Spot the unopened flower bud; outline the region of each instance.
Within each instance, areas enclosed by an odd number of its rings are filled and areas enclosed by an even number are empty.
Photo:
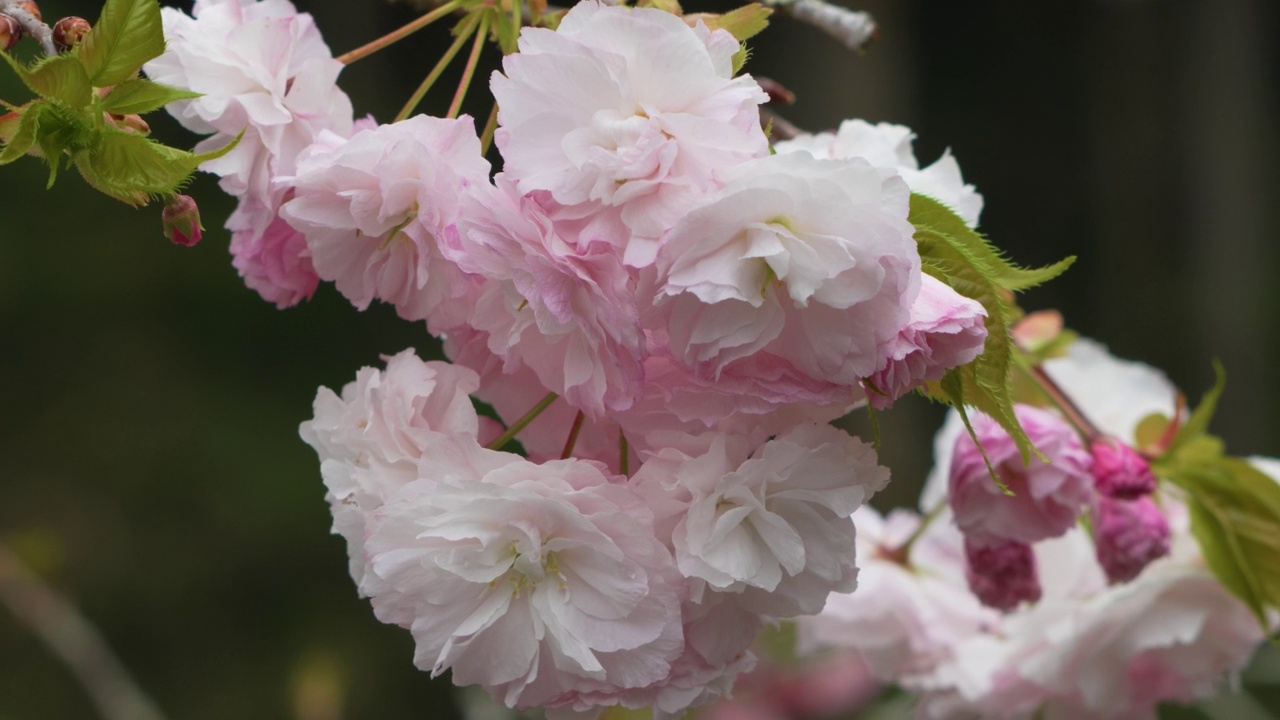
[[[1092,461],[1091,473],[1095,481],[1095,486],[1099,494],[1119,499],[1130,500],[1152,493],[1156,488],[1157,482],[1148,462],[1136,451],[1115,437],[1104,437],[1094,440],[1091,444]]]
[[[1142,496],[1134,500],[1123,500],[1100,496],[1093,527],[1097,557],[1111,583],[1122,583],[1133,579],[1151,562],[1168,554],[1170,549],[1170,528],[1167,520],[1150,496]]]
[[[190,247],[196,245],[202,237],[202,229],[198,208],[193,198],[185,195],[178,195],[162,210],[162,219],[165,235],[174,243]]]
[[[20,41],[23,36],[23,31],[21,25],[13,18],[7,15],[0,14],[0,50],[9,51]]]
[[[89,22],[83,18],[75,16],[68,16],[57,21],[52,29],[52,37],[55,45],[60,52],[67,52],[79,44],[92,28]]]
[[[121,115],[108,113],[104,113],[104,116],[109,123],[121,130],[145,136],[150,134],[149,124],[138,114]]]
[[[983,604],[1001,610],[1010,611],[1022,602],[1034,602],[1040,599],[1041,591],[1035,557],[1030,544],[1014,541],[995,542],[990,544],[965,538],[966,576],[970,589]]]

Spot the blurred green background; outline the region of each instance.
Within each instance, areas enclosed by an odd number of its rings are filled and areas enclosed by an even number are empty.
[[[40,162],[25,158],[0,173],[0,538],[93,621],[169,718],[209,719],[455,718],[449,687],[413,669],[409,634],[377,622],[346,574],[345,549],[330,529],[315,454],[296,437],[319,384],[339,388],[361,367],[410,345],[431,353],[436,346],[421,326],[401,322],[384,306],[359,314],[328,285],[302,306],[279,312],[243,286],[229,262],[222,224],[232,205],[206,176],[193,186],[209,231],[196,249],[173,246],[161,234],[158,207],[135,211],[89,191],[72,172],[48,192]],[[1072,327],[1107,342],[1116,354],[1160,366],[1194,399],[1210,385],[1213,356],[1228,367],[1228,385],[1216,426],[1234,453],[1280,455],[1280,386],[1276,376],[1280,215],[1280,10],[1272,0],[1080,0],[1073,2],[880,0],[858,5],[879,19],[883,35],[863,55],[855,56],[813,29],[781,19],[755,41],[747,71],[779,81],[799,97],[783,114],[806,130],[831,129],[847,116],[907,123],[918,132],[917,154],[926,164],[949,146],[987,201],[981,227],[1017,261],[1035,266],[1075,253],[1081,259],[1066,276],[1025,296],[1027,308],[1060,307]],[[11,615],[0,611],[0,720],[93,718],[96,710],[66,669]],[[341,81],[360,113],[388,122],[448,41],[434,28],[346,70]],[[886,460],[898,479],[880,503],[913,504],[939,411],[921,402],[904,402],[883,418]],[[375,0],[318,0],[296,4],[313,14],[336,54],[412,20],[412,9]],[[98,15],[97,2],[41,0],[45,18]],[[197,140],[157,114],[153,130],[170,143],[188,147]],[[0,97],[20,103],[26,96],[8,71],[0,73]],[[452,92],[451,73],[424,106],[438,112]],[[484,119],[484,93],[472,92],[467,109]],[[687,9],[726,9],[730,4],[688,4]]]

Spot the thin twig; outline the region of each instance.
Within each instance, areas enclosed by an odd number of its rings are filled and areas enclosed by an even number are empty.
[[[479,20],[479,15],[474,13],[465,18],[457,36],[454,41],[410,99],[395,118],[394,123],[405,119],[411,115],[431,87],[475,30]]]
[[[53,41],[51,28],[20,5],[20,0],[0,0],[0,12],[13,18],[22,26],[23,30],[40,44],[44,53],[50,56],[58,56],[58,51]]]
[[[859,51],[879,34],[879,27],[869,13],[862,11],[856,11],[820,0],[764,0],[764,5],[789,14],[797,20],[814,26],[839,41],[851,50]]]
[[[487,39],[489,20],[489,13],[484,13],[481,18],[471,53],[464,68],[463,74],[453,100],[448,110],[446,117],[452,119],[456,118],[461,110],[461,106],[475,73],[481,51]]]
[[[68,601],[48,586],[5,546],[0,543],[0,601],[56,655],[65,663],[94,701],[103,717],[109,720],[163,720],[163,716],[153,702],[136,684],[95,627]]]
[[[578,440],[585,418],[584,412],[579,410],[574,419],[565,445],[563,449],[561,459],[566,459],[570,458]]]
[[[536,418],[557,399],[558,395],[551,391],[543,399],[499,436],[488,444],[485,448],[493,450],[500,450],[508,443],[517,436],[520,431]]]
[[[498,110],[500,109],[495,101],[491,110],[483,130],[480,138],[482,155],[487,155],[492,144],[497,125]]]
[[[453,0],[422,16],[396,30],[370,42],[363,46],[339,56],[337,60],[345,64],[352,63],[384,48],[398,41],[423,28],[442,17],[454,11],[462,4],[463,0]]]

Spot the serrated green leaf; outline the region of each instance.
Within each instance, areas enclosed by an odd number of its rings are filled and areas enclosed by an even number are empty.
[[[72,53],[82,61],[92,85],[99,87],[117,85],[133,78],[144,63],[162,54],[165,48],[160,7],[157,0],[107,0],[97,22]]]
[[[1173,454],[1188,443],[1206,434],[1210,423],[1216,411],[1217,404],[1225,388],[1226,377],[1225,370],[1219,361],[1213,360],[1213,366],[1215,377],[1214,384],[1175,435],[1168,452]]]
[[[957,412],[966,430],[977,448],[992,479],[1004,495],[1013,496],[1014,494],[1001,478],[992,464],[977,434],[972,425],[965,406],[966,402],[964,386],[964,381],[958,368],[952,368],[944,376],[939,385],[945,399]]]
[[[1217,580],[1230,592],[1242,601],[1260,621],[1265,622],[1265,608],[1246,569],[1247,558],[1243,557],[1243,550],[1230,533],[1226,519],[1216,505],[1208,504],[1197,498],[1191,498],[1188,503],[1192,532],[1199,545],[1206,564]]]
[[[504,54],[510,54],[516,51],[519,28],[510,16],[500,12],[496,14],[496,20],[494,24],[494,30],[498,43],[499,47]]]
[[[739,49],[732,57],[732,73],[735,75],[739,73],[749,59],[750,55],[750,51],[746,44],[741,44]]]
[[[140,135],[108,129],[104,131],[99,143],[76,157],[76,166],[89,184],[105,194],[134,206],[145,204],[149,197],[172,194],[182,187],[201,163],[225,155],[239,142],[240,136],[224,147],[208,153],[196,154],[163,145]]]
[[[970,228],[949,208],[935,199],[914,193],[910,200],[910,221],[916,229],[915,235],[924,270],[945,283],[957,292],[982,304],[987,313],[986,322],[987,336],[982,354],[970,363],[954,370],[963,391],[964,401],[995,419],[1014,439],[1025,463],[1029,463],[1033,455],[1044,461],[1044,456],[1034,448],[1014,413],[1012,394],[1013,343],[1010,333],[1011,322],[1018,310],[1005,292],[1029,287],[1059,274],[1071,262],[1070,258],[1049,267],[1029,270],[1014,266],[981,235]],[[959,399],[948,392],[943,399],[954,406]]]
[[[85,69],[78,59],[70,55],[62,55],[44,58],[28,69],[7,53],[0,53],[27,87],[42,98],[49,100],[56,100],[74,109],[82,108],[89,103],[92,97],[92,87]]]
[[[1191,511],[1192,529],[1210,569],[1223,585],[1246,603],[1266,627],[1266,609],[1280,607],[1280,485],[1273,479],[1239,458],[1210,454],[1217,443],[1207,443],[1198,438],[1177,454],[1165,468],[1169,479],[1185,491]]]
[[[199,93],[169,86],[141,78],[135,78],[115,86],[109,94],[102,98],[102,110],[119,115],[143,114],[157,110],[175,101],[202,97]]]
[[[772,8],[767,8],[758,3],[751,3],[719,16],[713,16],[707,24],[711,30],[720,29],[727,31],[741,43],[763,31],[769,25],[769,18],[773,12]]]
[[[1044,283],[1060,275],[1073,264],[1076,259],[1073,255],[1046,267],[1031,269],[1018,267],[1012,263],[982,235],[968,226],[965,221],[946,205],[929,196],[913,193],[911,197],[911,221],[916,227],[927,226],[954,238],[962,239],[967,249],[990,273],[990,278],[997,286],[1009,291],[1018,292]]]

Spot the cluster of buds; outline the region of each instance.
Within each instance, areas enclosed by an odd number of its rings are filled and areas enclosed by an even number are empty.
[[[38,28],[43,24],[42,14],[35,0],[21,0],[6,8],[7,13],[0,13],[0,50],[7,52],[13,49],[27,32],[35,32],[30,29],[33,25]],[[68,16],[57,21],[52,28],[52,42],[58,52],[68,52],[79,44],[91,29],[90,23],[82,17]]]
[[[1098,559],[1111,583],[1127,582],[1135,577],[1151,562],[1168,554],[1170,549],[1170,528],[1167,520],[1151,496],[1158,486],[1149,464],[1136,450],[1115,437],[1098,437],[1091,443],[1092,463],[1091,471],[1098,495],[1093,521],[1093,528]]]
[[[1024,465],[1007,433],[985,415],[975,419],[976,440],[965,434],[957,440],[951,462],[949,500],[958,526],[965,537],[968,579],[972,591],[987,605],[1007,611],[1021,602],[1039,600],[1039,586],[1032,543],[1060,536],[1075,526],[1081,514],[1090,513],[1097,558],[1111,584],[1129,582],[1153,561],[1170,553],[1170,526],[1152,496],[1158,485],[1147,459],[1118,437],[1097,434],[1086,449],[1074,428],[1056,414],[1020,404],[1016,415],[1050,462]],[[1006,488],[999,487],[989,478],[988,459]]]
[[[16,17],[10,14],[0,14],[0,50],[9,51],[21,40],[24,35],[22,17]],[[42,18],[38,5],[32,0],[23,0],[15,4],[13,10],[29,15],[35,22],[40,22]]]

